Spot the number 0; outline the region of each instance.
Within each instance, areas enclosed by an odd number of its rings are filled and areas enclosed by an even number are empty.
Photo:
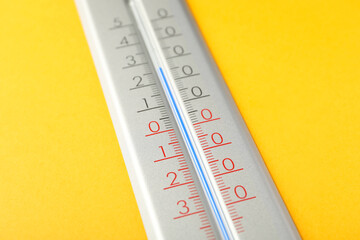
[[[211,137],[212,141],[216,144],[220,144],[223,143],[223,139],[221,135],[222,134],[220,134],[216,132],[212,134]],[[216,137],[217,136],[219,137]]]
[[[232,159],[228,158],[224,158],[226,159],[223,159],[222,164],[225,169],[229,171],[230,171],[234,170],[235,166],[235,165]]]
[[[150,131],[156,133],[154,132],[158,132],[160,130],[160,126],[158,122],[154,121],[151,121],[148,126]]]
[[[201,112],[201,116],[204,118],[202,119],[208,120],[212,119],[212,112],[208,109],[202,109]]]
[[[240,199],[245,199],[247,196],[247,192],[245,188],[246,187],[240,186],[242,185],[237,185],[234,189],[235,195]]]

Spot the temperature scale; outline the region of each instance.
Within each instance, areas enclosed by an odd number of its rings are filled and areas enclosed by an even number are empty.
[[[180,0],[76,0],[77,5],[117,135],[130,177],[147,235],[151,239],[300,239],[298,232],[272,180],[237,108],[197,28],[185,2]]]

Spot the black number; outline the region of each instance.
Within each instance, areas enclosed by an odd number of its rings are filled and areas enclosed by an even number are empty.
[[[114,17],[113,24],[113,28],[120,28],[122,26],[122,22],[117,16],[115,19]]]
[[[133,77],[133,80],[136,81],[137,81],[136,87],[140,86],[141,80],[142,82],[142,77],[138,76]]]
[[[181,45],[177,45],[173,47],[173,50],[176,55],[183,55],[184,54],[184,50],[182,46]]]
[[[144,100],[146,107],[147,108],[149,108],[146,98],[141,98]]]
[[[128,44],[128,40],[127,40],[126,36],[124,36],[121,41],[120,43],[121,45],[126,44],[127,45]]]
[[[128,55],[129,56],[126,56],[127,61],[128,59],[128,63],[127,63],[129,66],[137,64],[136,63],[136,61],[133,55]]]
[[[192,94],[196,97],[198,97],[202,96],[202,91],[200,87],[196,86],[192,87],[191,90]]]
[[[165,33],[169,36],[174,36],[176,33],[176,31],[174,27],[169,26],[165,28]]]
[[[166,18],[168,15],[168,13],[166,9],[162,8],[160,8],[159,10],[158,8],[157,14],[158,12],[158,16],[162,18]]]
[[[187,65],[184,65],[182,68],[182,72],[186,75],[192,75],[193,74],[193,70],[191,66]]]

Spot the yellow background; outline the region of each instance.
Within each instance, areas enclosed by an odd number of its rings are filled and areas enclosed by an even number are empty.
[[[300,232],[304,239],[360,239],[360,150],[360,6],[358,1],[318,1],[314,0],[292,1],[240,1],[188,0],[191,8],[215,58]],[[125,167],[96,73],[74,4],[71,0],[0,0],[0,239],[143,239],[145,235]]]

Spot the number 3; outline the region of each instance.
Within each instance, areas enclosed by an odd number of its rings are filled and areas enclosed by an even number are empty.
[[[188,206],[187,205],[186,201],[182,200],[181,200],[177,202],[177,205],[182,207],[182,208],[187,210],[183,212],[184,211],[179,211],[180,214],[185,214],[189,213],[190,210]]]

